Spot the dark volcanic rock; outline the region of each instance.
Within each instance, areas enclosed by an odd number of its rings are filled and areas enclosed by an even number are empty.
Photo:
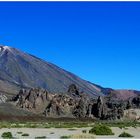
[[[83,97],[82,96],[78,102],[78,104],[76,104],[73,110],[72,114],[77,118],[86,118],[87,116],[88,107],[89,103],[88,103],[87,99],[86,99]]]
[[[46,117],[50,117],[55,118],[61,117],[80,118],[85,118],[87,114],[87,110],[89,102],[88,103],[89,97],[84,94],[79,92],[78,88],[74,94],[74,92],[66,94],[55,94],[49,93],[45,90],[37,89],[31,89],[29,90],[20,90],[19,94],[12,99],[16,104],[16,106],[35,113],[43,113]],[[80,94],[77,94],[78,93]]]
[[[71,118],[91,118],[103,120],[113,120],[122,119],[124,116],[124,110],[127,110],[129,106],[130,107],[139,106],[139,98],[135,98],[131,100],[131,102],[132,106],[129,105],[130,103],[124,101],[120,101],[113,99],[113,100],[109,97],[103,97],[99,96],[98,99],[93,98],[93,99],[89,98],[87,95],[82,92],[80,92],[78,88],[74,85],[71,85],[68,90],[68,94],[58,94],[60,93],[54,94],[50,93],[45,90],[41,89],[39,89],[21,90],[17,96],[13,98],[13,100],[16,104],[19,107],[24,109],[35,113],[44,115],[49,118],[58,118],[62,117]]]
[[[69,87],[68,92],[69,93],[73,95],[79,95],[79,90],[76,86],[75,84],[71,84]]]
[[[70,117],[70,118],[74,117],[72,113],[73,110],[76,104],[76,100],[75,100],[72,98],[68,96],[64,95],[53,95],[55,96],[51,99],[53,100],[50,100],[48,105],[47,105],[45,110],[44,113],[46,117],[50,117],[54,118],[61,117]]]
[[[138,97],[135,97],[129,100],[131,107],[132,108],[140,108],[140,96],[136,96]]]
[[[106,117],[107,113],[107,107],[104,100],[103,101],[103,97],[99,97],[97,100],[97,114],[96,114],[98,118],[100,118],[104,119]]]
[[[49,97],[46,95],[48,94],[46,90],[37,89],[33,89],[27,90],[22,89],[17,96],[12,99],[15,103],[16,101],[16,105],[21,108],[26,109],[35,113],[38,113],[43,112],[44,108],[44,107],[46,104]]]

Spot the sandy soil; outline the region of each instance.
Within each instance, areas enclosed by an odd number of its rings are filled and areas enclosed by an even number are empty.
[[[28,138],[28,139],[37,137],[42,136],[46,136],[46,138],[51,138],[49,139],[53,138],[55,139],[56,137],[56,139],[61,137],[62,136],[67,136],[71,135],[82,134],[82,130],[86,130],[84,128],[75,128],[75,130],[60,128],[52,128],[46,129],[42,128],[44,129],[40,128],[9,128],[11,129],[6,128],[2,128],[1,130],[0,128],[0,136],[1,136],[3,132],[11,132],[13,136],[13,137],[18,138],[22,138],[22,139],[26,138],[24,139]],[[30,134],[28,135],[30,136],[24,137],[23,138],[22,134],[19,134],[16,132],[23,132],[23,134],[26,133]],[[86,128],[87,131],[88,130],[91,128]]]
[[[48,129],[36,128],[13,128],[9,129],[7,128],[4,128],[0,129],[0,136],[1,136],[3,132],[11,132],[13,135],[13,137],[23,139],[29,139],[41,136],[46,136],[46,138],[51,139],[53,138],[58,139],[62,136],[66,136],[73,135],[82,134],[82,130],[86,130],[88,131],[91,129],[89,128],[75,128],[75,130],[60,128],[52,128]],[[140,138],[140,127],[138,128],[133,128],[131,127],[127,129],[122,129],[115,127],[113,127],[112,130],[115,134],[114,136],[95,136],[95,138],[118,138],[118,137],[121,133],[125,131],[126,132],[127,132],[133,135],[135,139],[136,138]],[[17,132],[23,132],[23,134],[28,132],[29,136],[25,137],[26,136],[22,136],[22,134],[18,134]]]

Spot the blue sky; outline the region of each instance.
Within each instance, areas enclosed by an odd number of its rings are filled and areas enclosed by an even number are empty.
[[[0,3],[0,44],[9,45],[35,55],[43,59],[53,63],[69,71],[70,71],[87,80],[105,87],[111,87],[117,89],[135,89],[140,90],[140,15],[140,3],[120,2],[64,2],[39,2],[32,3],[30,2],[14,2],[12,3],[8,2]]]

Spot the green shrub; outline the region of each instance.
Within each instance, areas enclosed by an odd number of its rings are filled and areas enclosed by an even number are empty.
[[[64,139],[69,139],[71,137],[69,136],[62,136],[59,138]]]
[[[25,133],[23,134],[21,135],[23,136],[29,136],[29,134]]]
[[[53,132],[49,133],[52,134],[56,134]]]
[[[4,132],[1,136],[2,138],[7,139],[12,139],[13,137],[11,132]]]
[[[111,129],[110,127],[103,125],[95,125],[90,131],[89,129],[89,133],[97,135],[114,135],[114,134]]]
[[[24,132],[17,132],[17,134],[22,134]]]
[[[119,137],[135,137],[131,135],[131,134],[124,132],[120,134]]]
[[[82,133],[87,133],[87,130],[82,130]]]
[[[126,127],[123,129],[128,130],[128,128]]]
[[[134,128],[138,128],[137,127],[135,124],[131,126]]]
[[[35,139],[46,139],[46,136],[38,136],[40,137],[35,137]]]
[[[120,129],[123,129],[123,127],[119,126]]]
[[[67,129],[70,131],[75,131],[77,129],[70,128],[72,129]]]

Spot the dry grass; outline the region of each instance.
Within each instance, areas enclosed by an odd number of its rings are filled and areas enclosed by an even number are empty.
[[[70,139],[95,139],[95,136],[90,134],[74,134],[76,135],[72,135],[71,134]]]

